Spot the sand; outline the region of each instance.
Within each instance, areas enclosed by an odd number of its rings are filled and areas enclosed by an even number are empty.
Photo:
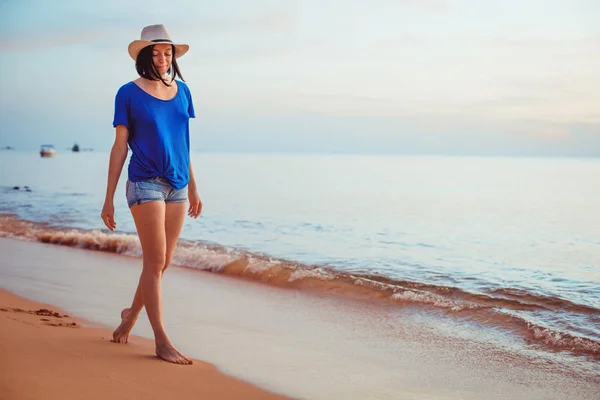
[[[299,290],[285,289],[187,268],[171,267],[163,279],[165,328],[173,342],[184,354],[199,361],[192,367],[172,365],[158,360],[153,354],[152,331],[143,311],[127,346],[109,342],[112,328],[118,324],[120,309],[129,304],[141,270],[139,258],[0,237],[0,289],[46,304],[32,303],[0,291],[0,326],[0,399],[73,398],[175,398],[228,399],[279,398],[259,388],[307,400],[400,400],[565,400],[595,400],[600,398],[600,381],[597,375],[597,364],[589,363],[590,371],[584,375],[558,360],[548,363],[538,351],[524,354],[507,351],[474,330],[457,330],[447,319],[435,318],[419,310],[394,308]],[[13,312],[15,307],[29,312],[45,308],[61,314],[75,315],[86,320]]]
[[[192,366],[174,365],[161,360],[154,355],[152,341],[137,337],[130,337],[130,343],[123,345],[110,342],[111,333],[110,329],[87,326],[87,322],[69,315],[56,307],[24,299],[4,290],[0,291],[0,398],[5,399],[148,399],[187,398],[210,399],[285,399],[285,397],[268,392],[243,381],[228,376],[218,371],[214,365],[197,359]]]

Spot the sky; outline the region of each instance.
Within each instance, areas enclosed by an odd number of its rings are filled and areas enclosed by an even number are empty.
[[[114,96],[121,85],[138,77],[127,51],[128,43],[139,38],[144,25],[165,23],[175,42],[190,44],[190,51],[178,61],[184,78],[192,91],[197,118],[190,122],[192,150],[212,152],[266,152],[554,156],[600,156],[600,1],[594,0],[279,0],[161,1],[111,0],[0,0],[0,145],[32,150],[48,142],[61,149],[77,143],[82,147],[108,152],[114,140]]]

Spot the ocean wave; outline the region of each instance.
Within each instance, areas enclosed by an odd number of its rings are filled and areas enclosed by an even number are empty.
[[[516,333],[525,340],[532,344],[556,351],[569,351],[576,354],[592,356],[596,358],[600,357],[600,341],[591,338],[568,333],[552,327],[545,326],[529,319],[525,314],[513,312],[509,310],[488,309],[472,316],[473,320],[497,327],[510,332]]]
[[[526,312],[574,313],[592,324],[600,310],[557,297],[546,296],[520,289],[508,288],[491,288],[485,293],[474,293],[458,287],[398,279],[382,275],[362,273],[352,273],[322,266],[312,266],[204,242],[181,240],[172,259],[173,264],[181,267],[212,272],[259,282],[275,286],[339,295],[355,299],[384,302],[388,305],[426,307],[439,310],[475,321],[515,332],[529,341],[553,350],[564,350],[600,357],[600,342],[595,340],[531,322],[522,316]],[[29,222],[8,214],[0,215],[0,236],[85,249],[109,252],[134,257],[141,257],[142,252],[138,237],[134,234],[118,234],[106,231],[60,228],[44,223]]]

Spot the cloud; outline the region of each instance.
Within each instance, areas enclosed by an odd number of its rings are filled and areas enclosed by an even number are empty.
[[[0,52],[33,52],[50,48],[94,41],[106,37],[105,32],[90,32],[62,33],[55,33],[54,35],[44,34],[24,36],[19,38],[5,39],[0,43]]]
[[[63,16],[64,20],[59,24],[57,19],[51,17],[39,20],[35,16],[23,17],[15,13],[15,18],[20,19],[16,26],[0,31],[0,52],[29,52],[47,48],[73,44],[111,41],[127,43],[138,38],[142,27],[152,23],[165,23],[176,41],[191,42],[200,48],[218,47],[224,43],[234,43],[244,36],[244,43],[253,36],[265,36],[292,32],[297,22],[298,15],[292,9],[264,10],[253,15],[236,16],[235,14],[223,17],[204,15],[197,10],[180,16],[175,20],[167,15],[163,16],[163,21],[157,21],[156,15],[146,10],[130,14],[124,13],[120,16],[116,16],[108,10],[101,10],[91,13],[87,9],[69,9]],[[227,36],[233,39],[228,42]],[[233,58],[245,57],[241,55]]]
[[[256,34],[262,34],[288,32],[294,29],[298,22],[299,15],[295,13],[291,8],[276,10],[268,10],[253,16],[238,17],[234,16],[224,17],[207,17],[186,21],[178,25],[177,30],[183,32],[200,34],[201,36],[210,35],[243,35],[251,33]]]
[[[445,12],[451,10],[453,7],[451,0],[402,0],[399,3],[411,7],[416,8],[423,10],[437,12],[443,11]]]
[[[94,14],[75,8],[64,11],[59,8],[53,11],[43,9],[51,3],[43,3],[35,9],[36,13],[26,14],[27,8],[17,10],[7,17],[12,20],[12,25],[8,24],[0,31],[0,52],[33,52],[44,49],[82,43],[88,43],[100,40],[111,40],[116,41],[125,34],[130,37],[131,23],[129,18],[121,16],[109,15],[99,12]],[[52,15],[57,13],[61,15]],[[39,14],[43,14],[41,18]]]

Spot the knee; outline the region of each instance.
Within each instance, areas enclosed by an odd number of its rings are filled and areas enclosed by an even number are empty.
[[[164,273],[171,263],[171,258],[166,256],[164,264],[162,266],[162,273]]]
[[[143,266],[143,272],[159,276],[161,275],[164,268],[166,260],[164,256],[157,255],[159,256],[148,257],[144,257]]]

